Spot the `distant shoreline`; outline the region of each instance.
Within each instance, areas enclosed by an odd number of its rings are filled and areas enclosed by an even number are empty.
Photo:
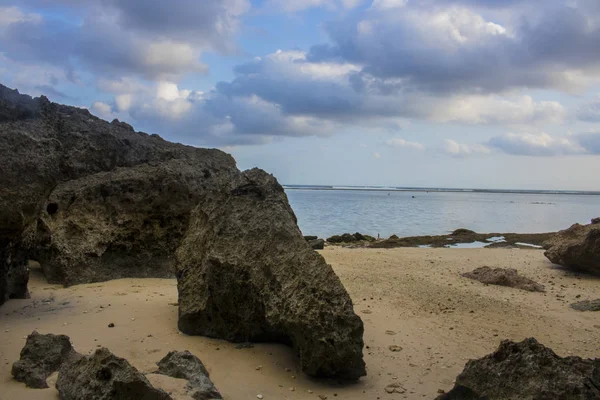
[[[324,186],[282,185],[284,189],[295,190],[310,190],[333,191],[363,191],[386,192],[420,192],[449,193],[476,193],[499,194],[538,194],[561,195],[600,195],[600,191],[568,191],[536,190],[524,190],[480,189],[435,188],[421,188],[399,187],[375,187],[353,186]]]

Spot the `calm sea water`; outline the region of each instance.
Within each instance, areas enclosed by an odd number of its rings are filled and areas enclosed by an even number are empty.
[[[594,195],[492,193],[404,192],[369,191],[359,190],[321,190],[287,189],[286,193],[297,217],[300,228],[305,235],[317,235],[325,238],[335,234],[359,232],[376,236],[388,237],[393,234],[404,236],[446,234],[457,228],[466,228],[483,233],[500,232],[535,233],[555,231],[567,228],[575,222],[589,223],[590,219],[600,216],[600,196]]]

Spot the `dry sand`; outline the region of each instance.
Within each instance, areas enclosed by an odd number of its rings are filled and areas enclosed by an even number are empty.
[[[76,350],[86,354],[98,346],[107,347],[117,355],[125,358],[143,372],[150,373],[155,369],[155,363],[170,350],[189,350],[204,361],[214,382],[226,399],[252,400],[260,393],[266,399],[346,399],[434,399],[439,389],[448,390],[468,359],[480,357],[493,351],[502,339],[520,340],[533,336],[562,356],[600,357],[600,313],[578,312],[567,307],[572,302],[600,297],[600,279],[570,273],[551,265],[539,250],[497,249],[350,249],[330,247],[321,252],[338,274],[354,301],[355,309],[365,323],[365,354],[368,376],[353,384],[311,380],[298,370],[292,350],[280,345],[262,344],[247,349],[236,349],[236,345],[217,340],[182,335],[177,331],[176,280],[129,279],[64,288],[45,283],[40,271],[33,271],[30,286],[31,300],[11,300],[0,309],[0,400],[59,399],[53,385],[55,375],[48,380],[51,388],[43,390],[28,389],[11,378],[10,369],[24,344],[25,337],[35,329],[42,333],[66,334],[70,336]],[[547,293],[533,293],[505,287],[489,286],[464,278],[459,274],[486,265],[492,267],[515,268],[523,275],[546,285]],[[184,381],[150,374],[149,378],[153,384],[173,393],[175,399],[186,399],[183,393]],[[406,393],[386,394],[385,387],[392,383],[400,383]]]

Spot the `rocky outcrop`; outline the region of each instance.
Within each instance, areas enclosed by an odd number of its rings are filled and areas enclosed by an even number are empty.
[[[304,236],[304,238],[314,250],[320,250],[324,249],[325,241],[324,239],[320,239],[316,236]]]
[[[533,292],[544,292],[546,287],[528,278],[519,275],[515,269],[491,268],[486,266],[475,269],[474,271],[461,274],[461,276],[487,284],[510,287]]]
[[[233,342],[270,341],[291,344],[299,356],[302,369],[311,376],[356,379],[365,374],[365,365],[362,357],[363,339],[363,323],[353,310],[352,301],[332,269],[318,253],[313,251],[301,235],[283,189],[272,176],[256,169],[245,172],[233,181],[229,191],[210,192],[194,211],[188,231],[178,251],[179,329],[188,334],[222,338]]]
[[[234,341],[276,341],[293,345],[300,357],[304,370],[311,375],[355,379],[365,374],[362,352],[363,321],[354,313],[351,300],[334,272],[303,238],[282,188],[272,176],[258,169],[240,173],[232,157],[218,150],[201,149],[167,142],[157,136],[134,131],[130,125],[117,121],[108,123],[93,116],[86,110],[54,104],[43,98],[32,99],[0,86],[0,155],[3,165],[0,175],[0,304],[9,297],[23,295],[22,288],[26,288],[26,260],[38,260],[49,282],[68,285],[128,277],[163,277],[177,274],[180,302],[179,328],[186,333],[212,336]]]
[[[600,399],[600,359],[582,359],[578,357],[561,358],[550,349],[539,343],[532,337],[519,343],[503,341],[497,351],[480,359],[469,361],[461,374],[457,377],[455,387],[449,392],[438,397],[437,400],[519,400],[523,399],[540,400],[560,399],[579,400],[587,400]]]
[[[189,380],[186,389],[187,393],[195,400],[213,400],[222,399],[221,395],[209,378],[209,374],[201,360],[188,351],[178,352],[180,351],[172,351],[157,363],[159,369],[156,373],[176,378]]]
[[[375,240],[375,238],[371,236],[362,234],[358,232],[353,234],[347,233],[340,235],[335,235],[328,238],[326,242],[333,243],[351,243],[359,241],[367,241],[371,242]]]
[[[559,232],[550,239],[546,241],[543,245],[546,250],[545,255],[552,263],[561,265],[567,268],[577,271],[600,275],[600,224],[595,223],[593,219],[591,224],[587,225],[576,224],[565,230]]]
[[[157,136],[133,131],[130,125],[117,121],[109,123],[93,116],[87,110],[50,103],[45,97],[33,99],[0,86],[0,157],[3,163],[0,179],[0,303],[9,298],[25,296],[20,288],[27,286],[23,268],[28,258],[39,261],[49,281],[68,285],[123,277],[172,276],[175,269],[174,252],[186,229],[190,214],[204,192],[217,190],[239,172],[232,157],[218,150],[200,149],[167,142]]]
[[[56,386],[61,400],[107,400],[111,399],[130,400],[146,399],[151,400],[171,400],[170,396],[160,389],[154,388],[142,374],[126,360],[118,357],[105,348],[99,348],[91,356],[82,356],[72,362],[66,363],[60,368]]]
[[[47,377],[56,371],[66,362],[74,360],[78,355],[72,347],[69,337],[64,335],[43,334],[33,331],[27,338],[26,343],[20,353],[20,359],[13,364],[12,369],[12,374],[15,380],[25,383],[27,387],[40,389],[49,387],[46,382]]]
[[[325,241],[322,239],[316,239],[314,240],[308,241],[308,242],[312,249],[317,250],[322,250],[324,249]]]

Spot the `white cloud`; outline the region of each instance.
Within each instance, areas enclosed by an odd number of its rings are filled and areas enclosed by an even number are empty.
[[[546,133],[540,133],[536,134],[526,133],[517,134],[513,133],[507,133],[505,135],[494,137],[489,140],[489,145],[502,151],[508,154],[517,155],[542,156],[551,156],[564,155],[583,154],[587,152],[578,142],[578,136],[555,138]]]
[[[459,122],[471,124],[529,124],[538,122],[545,123],[562,123],[566,115],[566,111],[560,103],[553,101],[545,101],[537,102],[529,95],[513,96],[506,98],[494,95],[485,96],[479,95],[471,95],[469,96],[456,96],[449,99],[445,106],[432,109],[431,119],[441,122]]]
[[[116,96],[115,97],[115,103],[118,111],[121,112],[128,111],[130,108],[132,104],[133,98],[132,99],[132,94],[121,94]]]
[[[425,148],[426,147],[422,144],[417,142],[406,141],[405,139],[399,138],[394,138],[390,139],[385,142],[388,146],[396,148],[405,148],[415,150],[424,150]]]
[[[375,152],[372,154],[375,159],[379,159],[381,158],[381,154],[377,152]]]
[[[25,22],[38,23],[42,21],[42,16],[38,14],[34,13],[26,13],[17,7],[0,7],[0,29],[5,28],[14,23]]]
[[[403,7],[407,4],[408,0],[374,0],[371,6],[372,9],[386,10]]]
[[[268,0],[265,7],[272,8],[285,12],[293,13],[313,8],[325,8],[332,11],[343,9],[351,9],[356,7],[365,0]]]
[[[112,110],[111,106],[103,102],[94,102],[92,105],[92,112],[96,114],[100,117],[106,119],[111,119],[112,115]]]
[[[446,139],[444,142],[443,150],[448,154],[457,157],[462,157],[481,154],[488,154],[492,151],[487,147],[483,145],[479,144],[461,144],[455,141],[456,140]]]

